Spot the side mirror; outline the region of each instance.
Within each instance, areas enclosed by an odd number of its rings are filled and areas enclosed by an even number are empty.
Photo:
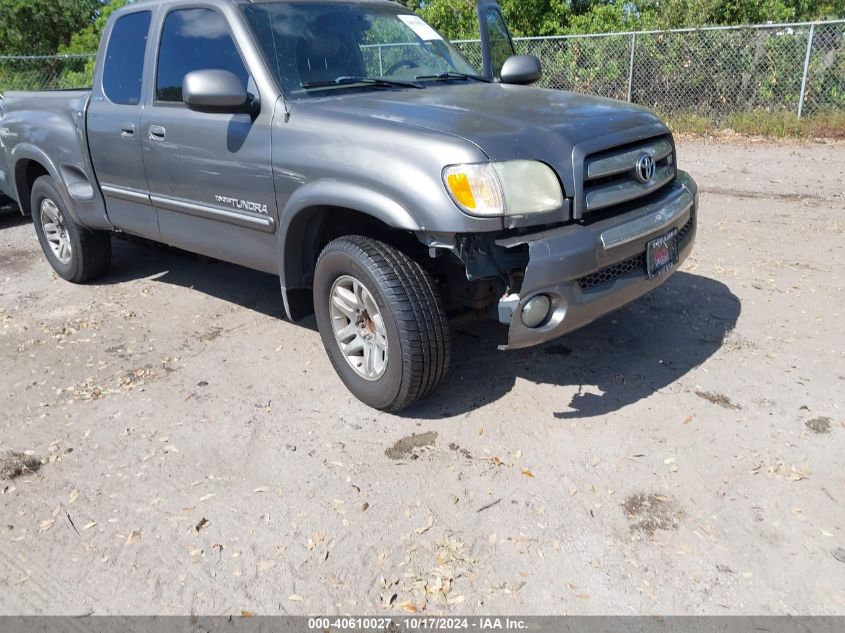
[[[537,57],[530,55],[516,55],[507,59],[501,70],[501,82],[505,84],[524,85],[533,84],[541,78],[542,74],[542,69],[540,61]]]
[[[245,113],[254,112],[255,106],[242,81],[235,74],[224,70],[206,69],[192,72],[186,75],[183,82],[183,101],[189,109],[200,112],[213,113]]]

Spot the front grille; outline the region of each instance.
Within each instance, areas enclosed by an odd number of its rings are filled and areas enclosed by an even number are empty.
[[[588,290],[611,282],[635,272],[645,274],[647,270],[645,252],[635,256],[599,270],[578,280],[578,284],[582,290]],[[679,252],[684,249],[687,240],[691,235],[694,224],[694,216],[691,216],[687,223],[679,230],[676,238]]]
[[[676,171],[673,145],[670,136],[662,136],[650,140],[604,151],[587,157],[584,165],[584,192],[583,209],[586,214],[609,209],[651,194],[663,187],[674,179]],[[655,164],[654,176],[647,182],[643,183],[635,175],[638,160],[645,154],[651,156]]]

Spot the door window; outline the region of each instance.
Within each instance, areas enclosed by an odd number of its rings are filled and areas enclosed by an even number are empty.
[[[156,100],[166,102],[183,102],[182,87],[185,75],[193,71],[209,69],[230,71],[241,79],[244,86],[248,85],[249,77],[224,18],[214,10],[200,8],[176,10],[167,15],[163,28],[159,52],[156,86]]]
[[[507,59],[515,54],[515,50],[503,18],[499,10],[495,8],[490,8],[486,10],[485,19],[486,27],[489,37],[489,42],[491,58],[492,70],[495,77],[499,79],[502,68]]]
[[[151,19],[151,12],[143,11],[125,15],[117,20],[111,32],[104,62],[103,75],[103,93],[113,103],[121,105],[139,105],[142,92],[142,80],[145,52]]]

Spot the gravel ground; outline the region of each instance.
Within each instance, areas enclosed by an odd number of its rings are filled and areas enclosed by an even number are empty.
[[[494,349],[495,326],[466,326],[456,333],[452,376],[437,396],[398,417],[372,411],[350,397],[332,370],[314,329],[284,322],[277,281],[270,276],[154,246],[116,240],[113,274],[82,288],[58,281],[40,254],[31,223],[15,216],[0,218],[0,452],[23,451],[43,464],[0,485],[0,614],[480,613],[519,614],[845,614],[845,339],[844,308],[845,145],[686,141],[679,146],[680,163],[697,178],[703,189],[698,246],[684,268],[654,294],[576,333],[537,349],[502,354]]]

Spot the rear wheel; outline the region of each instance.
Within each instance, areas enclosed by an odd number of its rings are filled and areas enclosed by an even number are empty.
[[[431,394],[439,385],[448,370],[450,359],[450,340],[447,320],[434,282],[421,266],[400,251],[371,238],[351,236],[338,239],[328,245],[319,258],[315,272],[314,301],[317,322],[323,342],[333,366],[348,389],[359,399],[368,405],[381,410],[396,412]]]
[[[79,226],[71,218],[50,176],[42,176],[36,180],[32,188],[31,205],[35,229],[44,254],[51,266],[60,277],[74,283],[82,283],[106,273],[109,269],[111,257],[111,246],[110,235],[106,232],[89,230]]]

